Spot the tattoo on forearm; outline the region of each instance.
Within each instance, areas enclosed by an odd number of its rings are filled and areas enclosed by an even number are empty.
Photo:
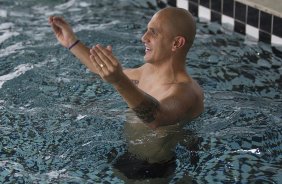
[[[139,83],[139,80],[131,80],[137,87]]]
[[[148,95],[147,94],[148,99],[147,99],[142,102],[137,107],[133,108],[133,110],[140,119],[145,123],[149,123],[153,122],[156,118],[157,114],[158,111],[160,106],[158,101],[154,98]]]

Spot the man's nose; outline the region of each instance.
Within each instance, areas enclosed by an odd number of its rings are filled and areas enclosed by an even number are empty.
[[[147,32],[145,32],[141,38],[142,43],[143,42],[146,42],[147,40]]]

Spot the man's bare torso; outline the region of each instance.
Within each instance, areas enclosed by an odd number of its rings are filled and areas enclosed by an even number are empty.
[[[125,74],[132,80],[134,80],[139,89],[143,90],[146,93],[150,95],[160,101],[167,98],[172,97],[181,102],[185,108],[186,99],[190,99],[193,98],[194,102],[193,109],[190,109],[189,114],[190,114],[189,119],[192,119],[199,115],[198,113],[203,106],[202,102],[204,97],[203,96],[203,92],[201,88],[198,83],[194,80],[187,74],[183,74],[175,80],[167,82],[158,82],[160,81],[148,72],[147,72],[145,67],[141,67],[136,69],[129,69],[125,70]],[[187,107],[187,111],[189,110]]]

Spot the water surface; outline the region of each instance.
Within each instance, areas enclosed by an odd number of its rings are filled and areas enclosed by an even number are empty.
[[[115,175],[107,155],[113,148],[119,153],[124,152],[126,140],[123,133],[125,120],[126,104],[110,85],[102,81],[98,76],[91,73],[72,55],[58,44],[47,22],[48,16],[55,15],[64,16],[73,27],[81,41],[90,47],[97,43],[113,45],[113,50],[124,67],[137,67],[143,63],[144,47],[140,40],[148,22],[155,10],[147,8],[147,4],[124,0],[112,1],[85,0],[80,2],[72,0],[49,1],[45,0],[9,1],[0,0],[0,147],[0,182],[15,183],[123,183],[124,181]],[[198,23],[196,40],[187,58],[187,70],[202,86],[205,92],[205,112],[197,119],[185,126],[186,134],[176,147],[177,167],[171,183],[177,183],[188,178],[195,183],[277,183],[282,179],[282,157],[282,104],[281,100],[282,78],[282,49],[262,43],[253,43],[248,41],[241,35],[224,30],[216,23]],[[191,133],[199,138],[198,149],[193,151],[189,148],[190,140],[186,139]],[[195,154],[197,159],[192,162]]]

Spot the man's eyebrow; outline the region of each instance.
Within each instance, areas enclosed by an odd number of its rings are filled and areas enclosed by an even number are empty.
[[[148,29],[154,33],[157,33],[157,29],[152,27],[151,27]]]

